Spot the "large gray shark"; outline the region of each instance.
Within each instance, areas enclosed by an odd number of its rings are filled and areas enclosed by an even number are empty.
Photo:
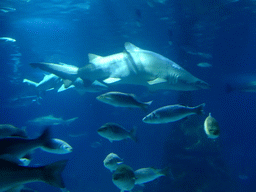
[[[110,85],[121,84],[130,84],[146,86],[153,91],[164,89],[166,90],[170,89],[174,90],[187,91],[210,88],[210,86],[205,82],[197,78],[191,74],[174,62],[161,55],[151,51],[141,49],[132,44],[127,42],[124,47],[126,51],[108,56],[104,57],[92,54],[89,54],[89,64],[79,68],[65,66],[57,64],[47,63],[31,63],[31,67],[38,67],[41,69],[55,74],[63,79],[66,87],[70,86],[79,76],[83,81],[85,86],[96,80]]]

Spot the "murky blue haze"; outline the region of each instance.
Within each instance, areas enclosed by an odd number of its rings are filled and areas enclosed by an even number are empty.
[[[169,0],[162,2],[155,0],[132,0],[128,1],[108,0],[33,0],[29,1],[1,0],[1,8],[11,7],[17,9],[8,12],[0,10],[0,37],[12,37],[16,42],[0,42],[0,105],[0,124],[6,123],[25,128],[31,138],[37,137],[45,127],[29,125],[28,121],[37,117],[52,115],[66,119],[80,117],[70,125],[55,125],[51,127],[52,135],[69,143],[74,148],[72,153],[61,155],[49,153],[36,149],[30,166],[44,165],[63,159],[69,160],[63,174],[65,185],[70,192],[112,192],[120,190],[112,183],[111,174],[103,165],[103,160],[109,153],[114,152],[124,159],[124,162],[135,170],[144,167],[164,168],[171,165],[173,177],[161,177],[143,186],[136,186],[132,191],[190,192],[224,192],[256,191],[256,133],[255,129],[256,123],[256,101],[255,92],[227,92],[226,88],[230,84],[255,81],[256,75],[255,61],[256,57],[256,10],[255,2],[251,0],[230,1],[226,0],[210,1]],[[114,85],[106,91],[118,91],[136,94],[141,101],[152,101],[149,112],[163,106],[177,103],[190,106],[206,103],[204,115],[191,117],[172,123],[155,125],[143,123],[142,119],[146,114],[143,110],[137,109],[117,108],[100,102],[95,98],[104,92],[79,94],[73,88],[59,93],[55,89],[40,94],[41,99],[37,102],[27,101],[20,98],[38,94],[30,87],[22,82],[25,77],[37,82],[41,81],[45,73],[41,70],[32,68],[28,63],[39,62],[65,63],[81,67],[88,63],[88,52],[103,56],[123,52],[125,42],[130,42],[141,48],[158,53],[176,62],[194,75],[210,84],[212,89],[192,91],[167,91],[149,92],[145,87],[130,85]],[[115,122],[130,130],[137,126],[138,143],[130,140],[111,143],[97,134],[97,128],[108,122]],[[210,112],[219,123],[221,131],[220,137],[214,140],[208,139],[203,130],[203,122]],[[40,192],[60,190],[43,183],[32,183],[25,185]],[[211,63],[212,67],[204,68],[196,65],[203,62]]]

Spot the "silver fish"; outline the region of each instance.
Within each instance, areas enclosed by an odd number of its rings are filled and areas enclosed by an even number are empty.
[[[204,62],[200,62],[202,63],[198,63],[197,66],[205,68],[213,67],[212,66],[210,63]]]
[[[126,191],[130,191],[134,188],[135,182],[135,175],[133,169],[127,165],[123,164],[124,165],[120,165],[113,174],[112,176],[112,180],[115,185],[120,189],[121,189],[121,192]]]
[[[47,115],[49,116],[44,116],[36,118],[32,120],[29,120],[28,123],[33,125],[40,126],[45,126],[56,125],[60,125],[60,124],[69,126],[71,123],[78,119],[78,117],[76,117],[66,120],[64,120],[61,118],[54,117],[53,115]]]
[[[205,105],[204,103],[195,107],[190,107],[179,105],[170,105],[159,108],[155,110],[143,118],[142,121],[146,123],[155,124],[159,124],[172,122],[177,121],[191,115],[196,114],[203,114],[203,109]]]
[[[245,92],[256,92],[256,81],[252,81],[248,82],[240,83],[236,85],[232,85],[228,84],[226,87],[226,92],[230,93],[230,92],[234,91]]]
[[[61,188],[65,188],[64,183],[61,177],[61,173],[65,167],[68,160],[64,160],[53,163],[49,165],[38,167],[26,167],[18,165],[15,163],[2,159],[0,159],[0,192],[3,192],[17,186],[18,185],[35,182],[42,182],[47,183],[50,185]]]
[[[170,171],[170,167],[167,167],[163,169],[157,169],[149,167],[150,168],[142,168],[135,171],[134,172],[136,180],[135,179],[135,184],[141,185],[141,184],[149,182],[154,180],[162,176],[167,176],[172,175]]]
[[[104,57],[92,54],[88,54],[89,60],[89,64],[76,70],[71,70],[64,66],[58,64],[46,63],[31,63],[31,67],[38,67],[43,70],[53,73],[62,78],[69,81],[66,85],[69,86],[79,77],[87,84],[88,82],[92,82],[96,80],[101,81],[109,85],[122,84],[129,84],[147,86],[151,91],[155,91],[163,89],[167,90],[171,89],[176,90],[187,91],[210,88],[210,86],[205,82],[195,77],[184,69],[174,62],[163,56],[154,52],[141,49],[132,44],[127,42],[125,46],[126,51],[124,52]]]
[[[137,139],[135,135],[136,133],[136,129],[134,128],[130,131],[128,131],[120,125],[115,123],[106,123],[97,130],[98,134],[103,137],[107,139],[111,142],[116,141],[118,141],[130,138],[135,141],[137,141]]]
[[[111,153],[107,155],[103,162],[104,166],[112,172],[116,170],[118,166],[122,164],[123,162],[123,161],[118,155],[114,153]]]
[[[47,152],[57,154],[64,154],[71,153],[73,150],[73,148],[66,142],[60,139],[54,138],[51,139],[41,147],[41,149]]]
[[[0,40],[2,40],[6,42],[16,42],[16,40],[12,38],[8,37],[0,37]]]
[[[144,110],[147,110],[150,105],[151,105],[152,101],[146,102],[141,102],[137,100],[135,95],[134,94],[130,94],[119,92],[107,92],[109,93],[105,93],[95,98],[100,101],[111,105],[117,107],[123,107],[136,108],[140,108]]]
[[[207,138],[215,139],[219,137],[220,133],[220,129],[218,123],[215,118],[212,117],[210,112],[209,115],[205,120],[204,123],[204,130],[206,134],[209,137]]]

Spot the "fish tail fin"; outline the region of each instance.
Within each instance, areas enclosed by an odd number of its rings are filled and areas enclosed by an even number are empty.
[[[42,167],[43,171],[43,181],[44,181],[49,184],[53,186],[61,188],[65,188],[64,182],[62,178],[61,174],[64,169],[66,165],[68,160],[61,160],[48,165]]]
[[[50,127],[46,127],[46,128],[43,132],[36,140],[41,143],[44,144],[48,142],[49,140],[50,142],[51,136],[50,131]]]
[[[172,167],[168,166],[166,167],[162,169],[161,169],[159,173],[164,176],[169,177],[173,179],[174,178],[172,172],[171,173],[171,168]]]
[[[153,101],[154,100],[147,102],[146,102],[141,105],[141,108],[146,112],[147,112],[149,107]]]
[[[203,103],[195,107],[195,109],[196,111],[195,110],[196,114],[200,115],[205,113],[204,112],[205,103]]]
[[[74,121],[79,118],[77,117],[73,118],[72,118],[65,121],[66,125],[68,126]]]
[[[137,128],[135,125],[132,130],[130,132],[130,138],[136,142],[138,142],[138,140],[136,136]]]
[[[23,79],[23,83],[27,83],[29,85],[36,87],[38,86],[38,83],[35,82],[28,79]]]

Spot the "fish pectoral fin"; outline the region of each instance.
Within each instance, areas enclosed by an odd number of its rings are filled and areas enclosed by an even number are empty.
[[[148,82],[149,85],[160,84],[158,83],[163,83],[167,82],[167,80],[162,78],[156,78],[156,79],[149,81]]]
[[[107,84],[111,84],[117,82],[121,80],[121,78],[115,78],[112,77],[108,78],[102,81]]]
[[[94,60],[98,58],[103,58],[101,56],[94,54],[89,53],[88,55],[89,61],[90,63],[94,61],[92,60]]]
[[[67,88],[71,86],[73,82],[72,81],[67,79],[63,79],[63,83],[65,88]]]

